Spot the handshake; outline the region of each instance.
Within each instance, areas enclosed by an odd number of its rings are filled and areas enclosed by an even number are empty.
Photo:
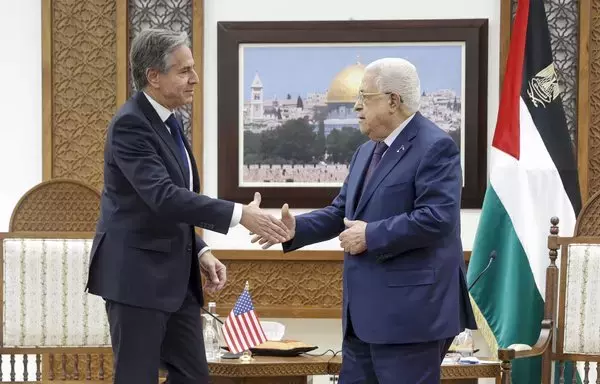
[[[243,206],[240,224],[250,231],[250,235],[254,235],[251,241],[253,243],[258,242],[264,250],[274,245],[291,240],[295,235],[295,228],[296,224],[294,216],[289,212],[289,208],[287,203],[282,206],[281,215],[281,219],[277,219],[260,208],[261,197],[260,193],[256,192],[253,201],[247,205]]]

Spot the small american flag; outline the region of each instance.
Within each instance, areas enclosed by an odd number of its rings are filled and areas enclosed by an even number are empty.
[[[261,344],[268,340],[267,339],[258,318],[255,313],[251,298],[247,288],[245,288],[236,303],[226,320],[223,326],[223,335],[229,350],[234,353],[239,353]]]

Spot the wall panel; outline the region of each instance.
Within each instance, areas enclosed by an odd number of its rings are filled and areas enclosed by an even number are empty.
[[[201,0],[93,0],[86,1],[65,0],[47,0],[42,4],[43,79],[43,179],[62,178],[74,179],[90,185],[97,189],[102,187],[103,150],[107,127],[116,110],[134,92],[129,77],[128,53],[130,40],[143,28],[169,28],[188,32],[192,40],[197,72],[201,78],[203,73],[202,64],[203,8]],[[191,142],[199,169],[202,170],[202,78],[196,89],[196,99],[193,104],[181,109],[186,135]],[[191,119],[193,109],[196,117]]]
[[[588,55],[584,63],[589,66],[588,79],[588,90],[589,100],[582,100],[581,105],[588,102],[589,108],[589,119],[588,126],[589,132],[587,137],[588,143],[587,149],[588,153],[588,161],[585,165],[587,168],[588,197],[600,191],[600,0],[590,0],[590,8],[581,10],[589,11],[585,14],[589,16],[589,29],[588,33],[589,41]]]
[[[44,180],[55,178],[68,178],[78,180],[99,189],[102,183],[102,168],[103,146],[107,125],[113,114],[116,106],[117,73],[116,68],[116,0],[79,1],[75,0],[51,0],[43,7],[43,33],[47,34],[43,39],[43,85],[51,88],[43,90],[44,167]]]

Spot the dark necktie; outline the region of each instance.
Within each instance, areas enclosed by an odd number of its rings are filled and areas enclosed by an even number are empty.
[[[363,193],[370,178],[373,172],[376,168],[380,161],[384,153],[388,147],[384,141],[379,141],[376,145],[366,174],[365,179],[363,183]]]
[[[184,166],[184,175],[185,185],[189,187],[189,166],[187,158],[186,151],[183,140],[182,135],[182,130],[181,126],[173,113],[165,122],[169,127],[172,136],[179,149],[181,159]]]

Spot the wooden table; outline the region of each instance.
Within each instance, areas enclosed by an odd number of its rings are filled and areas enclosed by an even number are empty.
[[[249,363],[243,363],[236,359],[223,359],[219,362],[209,362],[209,369],[211,376],[211,383],[217,384],[307,384],[309,376],[318,375],[339,375],[342,358],[338,356],[332,358],[330,355],[317,357],[310,356],[288,357],[277,357],[255,356],[253,361]],[[478,378],[496,378],[496,383],[500,383],[500,362],[473,365],[442,365],[442,379],[445,384],[476,384]]]
[[[216,384],[278,384],[282,383],[289,384],[304,384],[308,383],[308,376],[317,375],[329,375],[329,363],[332,358],[330,355],[317,357],[308,356],[288,357],[279,357],[257,356],[253,357],[254,360],[248,363],[243,363],[236,359],[223,359],[219,362],[209,362],[209,369],[211,376],[211,383]]]

